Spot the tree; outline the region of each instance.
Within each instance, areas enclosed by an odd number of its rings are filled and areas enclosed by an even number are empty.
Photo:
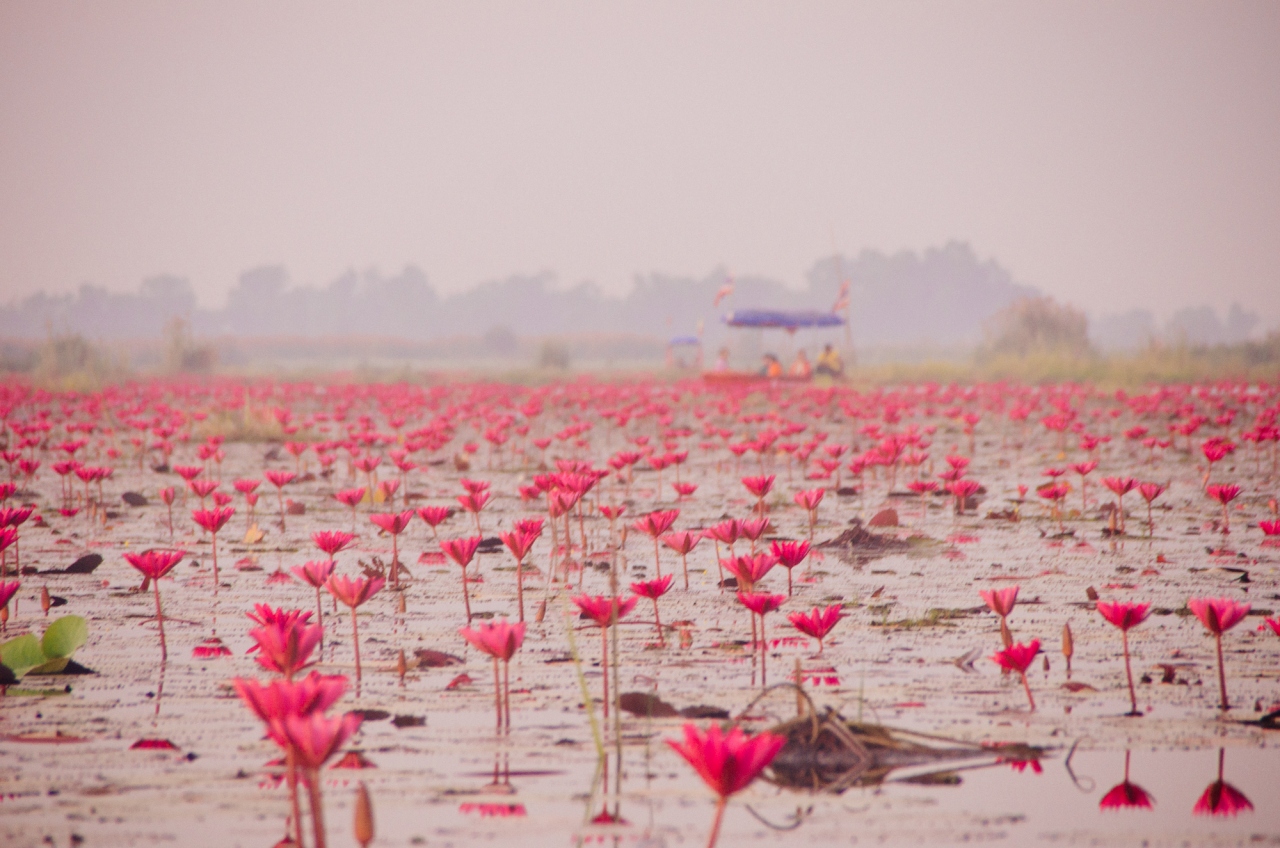
[[[1049,296],[1021,297],[998,312],[988,321],[985,329],[986,341],[980,352],[983,357],[1006,356],[1025,357],[1030,354],[1040,352],[1081,356],[1089,353],[1087,318],[1083,312],[1065,304],[1058,304]]]

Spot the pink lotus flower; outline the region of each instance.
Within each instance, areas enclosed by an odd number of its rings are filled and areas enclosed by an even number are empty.
[[[841,604],[835,603],[823,608],[814,607],[809,613],[795,612],[789,614],[788,619],[797,630],[819,641],[819,656],[823,653],[825,637],[844,616],[842,610]]]
[[[656,539],[671,529],[679,515],[679,510],[669,510],[663,511],[659,510],[648,514],[634,522],[633,526],[636,530]]]
[[[906,484],[908,489],[914,493],[920,495],[921,503],[921,518],[924,519],[927,514],[927,505],[926,500],[928,495],[938,489],[936,481],[917,480],[913,480]]]
[[[498,660],[509,661],[522,644],[526,626],[522,623],[512,624],[503,619],[495,623],[482,624],[476,629],[464,627],[459,629],[459,633],[474,647]]]
[[[946,488],[955,497],[955,510],[958,515],[963,515],[967,500],[978,492],[981,486],[977,481],[966,479],[959,479],[949,483]]]
[[[290,622],[276,621],[251,630],[248,635],[256,641],[257,649],[256,661],[264,668],[291,680],[299,671],[311,665],[310,656],[323,639],[323,628],[319,625],[307,625],[299,621]]]
[[[348,548],[357,539],[354,534],[341,531],[326,531],[313,532],[312,539],[317,548],[328,555],[331,560],[337,553]]]
[[[777,610],[786,601],[786,596],[779,594],[775,595],[761,592],[746,592],[738,591],[737,596],[738,601],[759,618],[759,637],[758,641],[760,648],[762,686],[767,685],[767,671],[766,667],[768,647],[765,631],[765,617],[767,613]]]
[[[797,491],[794,496],[794,500],[796,504],[811,512],[816,511],[822,501],[825,494],[825,489],[821,488]]]
[[[631,612],[637,602],[636,598],[631,598],[600,596],[589,596],[584,594],[571,599],[584,615],[590,618],[601,628],[607,628]]]
[[[739,591],[753,592],[756,585],[778,562],[773,555],[761,553],[755,555],[741,556],[721,561],[721,566],[733,574],[737,581]]]
[[[300,580],[313,587],[316,595],[317,621],[323,627],[323,615],[320,590],[326,585],[335,567],[335,563],[332,559],[321,561],[309,561],[300,566],[292,567],[291,572]]]
[[[332,575],[326,584],[328,591],[339,601],[353,610],[361,605],[383,588],[386,580],[376,577],[349,578],[339,575]]]
[[[652,580],[633,583],[629,586],[635,595],[652,599],[655,615],[655,623],[660,644],[665,644],[665,640],[660,619],[657,600],[669,590],[673,582],[673,575]]]
[[[689,531],[676,531],[665,534],[662,538],[664,544],[681,555],[684,584],[684,588],[688,590],[687,554],[693,550],[701,539],[701,534]]]
[[[352,515],[352,530],[354,534],[356,522],[356,511],[358,506],[364,499],[367,489],[362,487],[341,490],[335,493],[334,498],[350,508]]]
[[[749,476],[741,478],[741,482],[748,491],[757,498],[756,512],[760,515],[764,515],[764,500],[772,489],[775,479],[774,475]]]
[[[392,478],[379,481],[377,485],[377,490],[381,500],[385,501],[391,506],[394,501],[394,496],[400,484],[400,479]]]
[[[313,825],[313,844],[318,848],[325,848],[326,844],[322,809],[320,769],[358,730],[363,717],[355,712],[330,720],[317,710],[304,716],[288,715],[274,722],[274,735],[286,742],[292,761],[307,774],[306,784],[310,795]]]
[[[469,494],[478,494],[483,492],[487,492],[490,488],[490,483],[487,481],[462,478],[459,482]]]
[[[698,487],[696,484],[685,482],[681,483],[673,483],[672,485],[677,495],[677,500],[684,500],[692,496],[696,491]]]
[[[653,542],[656,573],[658,577],[662,576],[660,563],[659,546],[659,538],[670,529],[679,515],[679,510],[670,510],[666,511],[654,511],[635,521],[632,526],[638,531],[650,536]]]
[[[402,567],[399,562],[398,555],[398,537],[409,525],[414,515],[414,511],[409,510],[400,513],[378,514],[370,514],[370,520],[378,527],[392,536],[393,546],[393,555],[390,567],[393,590],[399,590],[399,573]]]
[[[1088,461],[1072,464],[1071,469],[1081,477],[1081,510],[1082,514],[1086,508],[1086,496],[1087,476],[1098,467],[1098,460],[1088,460]]]
[[[1205,492],[1212,499],[1217,501],[1221,504],[1223,513],[1223,532],[1225,536],[1229,531],[1229,517],[1228,504],[1241,494],[1241,487],[1234,484],[1213,484],[1206,487]]]
[[[703,532],[707,537],[724,544],[731,546],[736,542],[740,535],[740,522],[735,519],[727,519],[708,528]]]
[[[10,601],[20,588],[20,581],[4,581],[0,580],[0,608],[6,607]]]
[[[779,609],[786,599],[786,595],[752,592],[748,593],[740,592],[736,595],[740,602],[755,614],[763,617],[767,613]]]
[[[1154,804],[1154,799],[1142,788],[1130,782],[1129,778],[1130,752],[1126,749],[1123,781],[1109,790],[1098,803],[1101,810],[1116,810],[1129,808],[1142,809],[1151,809]]]
[[[433,537],[439,542],[437,527],[449,517],[450,512],[449,508],[441,506],[423,506],[416,510],[417,514],[431,529]]]
[[[176,499],[176,493],[174,487],[165,487],[160,489],[159,494],[162,501],[166,504],[167,510],[169,534],[172,542],[174,533],[173,532],[172,506]]]
[[[517,520],[514,525],[516,531],[520,532],[535,539],[540,537],[543,531],[544,521],[541,517],[531,517]]]
[[[1012,636],[1007,623],[1007,618],[1016,603],[1016,599],[1019,589],[1018,585],[996,590],[983,590],[978,593],[990,609],[1000,617],[1000,629],[1002,641],[1006,648],[1012,644]]]
[[[522,644],[525,632],[525,624],[521,622],[513,625],[505,620],[490,624],[482,624],[475,630],[465,627],[459,629],[459,633],[475,648],[490,655],[494,659],[495,701],[497,713],[497,726],[500,733],[503,728],[510,729],[509,672],[509,661]],[[503,665],[503,677],[501,689],[499,685],[498,664],[500,660]]]
[[[6,632],[9,615],[8,604],[20,588],[20,581],[5,581],[0,578],[0,632]],[[162,622],[161,624],[161,636],[162,656],[166,656]]]
[[[712,724],[704,736],[694,724],[685,724],[684,729],[684,741],[666,740],[668,745],[689,763],[719,798],[707,848],[715,848],[725,808],[730,797],[748,786],[776,757],[786,742],[785,737],[764,732],[748,738],[738,726],[734,726],[726,736],[718,725]]]
[[[234,481],[233,486],[236,490],[242,494],[248,494],[254,492],[260,485],[261,481],[254,479],[242,478]]]
[[[218,636],[211,636],[192,648],[192,654],[193,658],[200,659],[214,659],[222,657],[232,656],[232,652]]]
[[[1225,678],[1222,647],[1222,634],[1236,625],[1247,615],[1251,608],[1250,603],[1239,603],[1229,598],[1197,598],[1188,600],[1188,607],[1210,633],[1214,635],[1216,642],[1221,700],[1220,706],[1223,711],[1229,709]]]
[[[1128,637],[1129,630],[1146,620],[1150,613],[1150,604],[1118,602],[1098,602],[1096,608],[1104,618],[1122,631],[1123,647],[1127,679],[1131,701],[1131,716],[1141,715],[1136,706],[1136,697],[1131,670]]]
[[[1207,466],[1201,486],[1207,488],[1212,472],[1213,465],[1223,459],[1228,455],[1234,452],[1235,448],[1234,444],[1219,437],[1214,437],[1205,441],[1202,445],[1202,451],[1207,461]]]
[[[456,499],[463,509],[473,515],[477,534],[482,534],[479,518],[479,514],[490,499],[490,494],[487,490],[486,491],[470,492],[466,495],[458,496]]]
[[[328,710],[344,693],[347,680],[342,676],[325,676],[312,671],[308,676],[295,681],[283,680],[274,680],[265,685],[253,679],[233,678],[232,684],[238,695],[257,717],[270,727],[272,722],[290,715],[303,716]]]
[[[192,492],[196,494],[201,500],[202,504],[207,497],[212,494],[220,487],[220,481],[195,479],[189,482],[188,485]]]
[[[739,532],[741,536],[750,540],[752,544],[751,549],[753,554],[755,553],[756,545],[759,540],[769,528],[769,520],[766,518],[757,518],[755,519],[747,519],[739,521]]]
[[[227,508],[201,509],[193,510],[192,515],[196,523],[211,534],[212,542],[212,555],[214,571],[214,593],[217,594],[220,582],[217,555],[217,532],[225,526],[234,513],[234,508],[226,507]]]
[[[353,628],[353,641],[355,658],[357,687],[359,687],[362,675],[359,647],[358,626],[356,609],[384,587],[385,581],[381,578],[349,578],[335,574],[330,577],[326,587],[333,597],[350,608]]]
[[[1126,781],[1110,789],[1099,802],[1100,809],[1107,810],[1112,810],[1128,808],[1151,809],[1154,805],[1153,798],[1141,787],[1130,782]]]
[[[295,609],[288,610],[278,607],[272,608],[269,604],[254,604],[254,609],[245,615],[260,626],[266,627],[279,624],[288,627],[307,623],[311,615],[310,611]]]
[[[234,513],[234,509],[229,507],[218,509],[197,509],[192,512],[193,519],[199,526],[214,535],[225,526]]]
[[[773,541],[771,547],[771,551],[778,564],[787,569],[788,587],[787,597],[791,596],[793,592],[792,575],[792,569],[801,563],[809,555],[810,545],[808,541]]]
[[[991,656],[990,659],[1007,671],[1015,671],[1020,674],[1029,702],[1031,711],[1035,711],[1036,707],[1025,672],[1040,650],[1040,642],[1037,638],[1026,644],[1017,643]]]
[[[595,621],[601,631],[602,645],[602,657],[601,668],[603,680],[603,714],[606,719],[609,714],[609,673],[607,628],[619,621],[631,611],[639,600],[635,597],[630,598],[599,596],[589,596],[584,594],[570,598],[583,614]]]
[[[264,472],[264,476],[277,490],[279,506],[281,530],[285,530],[285,511],[282,491],[284,486],[291,482],[296,478],[296,474],[290,471],[275,469],[269,469]]]
[[[160,661],[163,662],[169,658],[169,648],[164,639],[164,612],[160,610],[160,579],[182,561],[182,557],[186,555],[187,551],[157,551],[153,550],[140,553],[125,553],[124,560],[143,574],[142,592],[146,592],[146,585],[149,581],[155,590],[156,604],[156,625],[160,630]],[[10,601],[4,598],[4,603],[0,603],[0,608]],[[0,596],[3,596],[3,589],[0,589]],[[14,588],[18,587],[18,583],[14,583]]]
[[[1005,618],[1010,614],[1016,603],[1016,599],[1020,588],[1018,585],[995,590],[983,590],[978,593],[990,609],[1001,618]]]
[[[466,570],[483,539],[480,535],[465,538],[445,540],[440,543],[441,550],[462,568],[462,584],[467,622],[468,626],[472,620],[467,582]]]
[[[538,537],[538,532],[528,532],[518,527],[514,531],[501,533],[498,535],[516,560],[518,618],[519,622],[524,622],[523,585],[523,561],[527,556]],[[541,525],[539,518],[539,533]]]
[[[1166,485],[1153,482],[1143,482],[1137,487],[1147,506],[1148,518],[1149,536],[1153,534],[1154,526],[1152,512],[1152,503],[1167,489]]]
[[[1226,817],[1234,817],[1240,813],[1253,811],[1254,807],[1250,800],[1241,792],[1223,779],[1225,749],[1219,748],[1218,779],[1209,785],[1193,807],[1193,814]]]
[[[809,535],[808,540],[812,544],[817,511],[825,493],[825,489],[820,487],[814,489],[798,491],[794,496],[795,503],[807,511],[809,523]]]
[[[730,557],[734,557],[734,545],[740,534],[740,523],[735,519],[728,519],[703,530],[704,537],[712,539],[715,544],[718,573],[718,585],[723,586],[724,579],[721,561],[720,543],[728,544]]]
[[[1101,483],[1115,494],[1117,499],[1116,503],[1117,531],[1123,534],[1125,525],[1123,506],[1123,496],[1138,486],[1138,481],[1131,477],[1103,477]]]

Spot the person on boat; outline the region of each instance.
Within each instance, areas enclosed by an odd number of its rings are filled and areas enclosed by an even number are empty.
[[[800,349],[797,353],[796,359],[790,367],[788,372],[790,377],[802,379],[809,379],[812,374],[812,368],[810,363],[804,350]]]
[[[719,351],[712,370],[718,373],[729,372],[729,349],[723,346]]]
[[[760,375],[768,378],[776,378],[781,377],[783,373],[783,369],[779,360],[773,353],[764,353],[764,364],[760,371]]]
[[[814,373],[834,377],[839,377],[843,375],[843,363],[839,354],[829,342],[817,359]]]

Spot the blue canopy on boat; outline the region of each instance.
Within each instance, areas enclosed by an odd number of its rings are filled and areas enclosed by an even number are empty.
[[[845,325],[845,319],[839,314],[814,310],[794,311],[768,310],[737,310],[724,316],[723,320],[727,325],[737,327],[782,328],[793,331],[800,328],[831,327]]]
[[[669,339],[668,346],[696,346],[701,344],[701,340],[696,336],[676,336]]]

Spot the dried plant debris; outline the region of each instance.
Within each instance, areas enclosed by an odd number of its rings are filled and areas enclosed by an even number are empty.
[[[770,728],[770,732],[785,736],[788,741],[765,774],[766,779],[780,787],[838,793],[852,787],[876,786],[891,780],[916,782],[941,775],[947,779],[932,782],[950,784],[959,783],[956,763],[969,760],[969,767],[1011,762],[1037,762],[1048,754],[1047,748],[1014,743],[981,745],[872,724],[849,721],[837,712],[828,710],[822,714],[803,715]],[[890,777],[893,772],[910,769],[912,773],[899,778]]]
[[[856,518],[850,521],[851,526],[833,539],[817,544],[816,548],[833,553],[843,561],[859,564],[864,564],[871,560],[891,554],[904,552],[910,549],[911,545],[909,541],[898,538],[894,535],[874,533],[865,529],[861,520]]]

